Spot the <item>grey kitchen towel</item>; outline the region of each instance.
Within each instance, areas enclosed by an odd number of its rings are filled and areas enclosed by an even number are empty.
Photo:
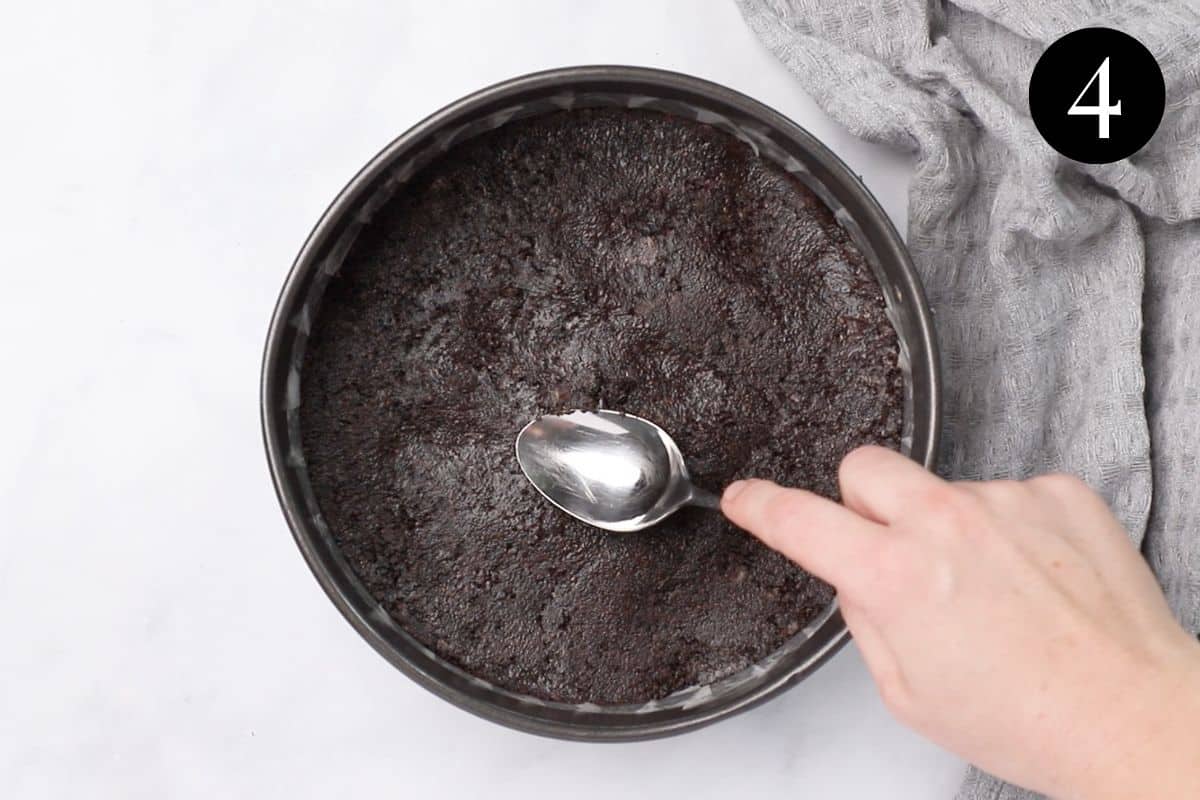
[[[743,15],[758,37],[783,61],[826,112],[859,137],[914,153],[917,168],[910,189],[907,240],[932,306],[942,351],[946,403],[942,471],[957,479],[1021,478],[1049,470],[1075,473],[1103,494],[1151,563],[1179,620],[1194,633],[1200,627],[1200,4],[1186,0],[738,0]],[[1071,30],[1095,26],[1113,27],[1137,37],[1156,56],[1165,76],[1168,109],[1151,143],[1126,161],[1094,167],[1062,158],[1043,141],[1029,117],[1026,82],[1045,46]],[[1026,799],[1031,794],[972,769],[959,795],[960,800]]]

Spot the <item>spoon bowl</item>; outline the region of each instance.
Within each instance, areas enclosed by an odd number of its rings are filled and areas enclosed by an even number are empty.
[[[516,438],[516,455],[522,470],[534,487],[553,504],[585,523],[614,532],[635,532],[654,525],[687,504],[719,509],[718,497],[693,485],[678,446],[662,428],[644,419],[617,411],[599,410],[538,417],[523,428]]]

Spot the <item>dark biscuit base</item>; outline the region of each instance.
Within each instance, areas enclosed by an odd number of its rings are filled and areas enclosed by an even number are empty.
[[[413,180],[366,228],[324,297],[302,374],[302,438],[318,501],[351,566],[398,623],[449,661],[504,688],[546,699],[604,704],[641,702],[726,676],[765,657],[828,606],[833,591],[710,512],[686,509],[651,532],[618,536],[589,528],[550,506],[524,479],[513,456],[516,432],[537,414],[603,406],[659,422],[679,443],[699,484],[716,490],[740,476],[761,476],[836,496],[836,466],[845,453],[860,443],[898,444],[903,409],[897,345],[877,284],[860,254],[816,196],[732,138],[706,126],[649,112],[596,110],[566,112],[515,123],[458,147]]]

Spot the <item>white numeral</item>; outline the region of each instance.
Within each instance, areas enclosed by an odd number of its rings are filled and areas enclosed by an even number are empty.
[[[1110,135],[1110,116],[1121,116],[1121,101],[1117,101],[1114,105],[1110,105],[1109,81],[1110,59],[1106,57],[1100,66],[1069,108],[1067,115],[1090,115],[1097,116],[1099,131],[1097,136],[1101,139],[1108,139]],[[1099,80],[1098,91],[1098,104],[1085,106],[1079,104],[1084,95],[1096,80]]]

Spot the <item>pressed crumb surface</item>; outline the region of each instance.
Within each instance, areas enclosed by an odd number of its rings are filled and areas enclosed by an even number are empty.
[[[898,446],[903,409],[897,341],[871,270],[827,208],[806,188],[735,139],[707,126],[647,111],[579,110],[513,123],[458,146],[417,175],[366,226],[323,298],[302,368],[301,438],[316,498],[342,551],[367,588],[401,626],[448,661],[501,687],[548,700],[605,704],[642,702],[723,677],[763,659],[829,605],[832,590],[709,511],[685,509],[651,531],[623,536],[592,529],[551,506],[526,482],[514,458],[514,439],[521,427],[538,414],[599,407],[619,409],[658,422],[678,441],[697,483],[717,491],[736,477],[761,476],[836,497],[836,468],[843,454],[864,442]]]

